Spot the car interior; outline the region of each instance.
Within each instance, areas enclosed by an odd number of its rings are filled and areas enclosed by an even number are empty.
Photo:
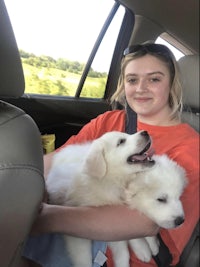
[[[49,134],[56,134],[55,148],[59,147],[72,135],[77,133],[85,124],[98,115],[110,109],[109,99],[115,90],[119,73],[119,64],[124,50],[128,45],[142,43],[149,40],[154,41],[160,36],[179,49],[185,55],[178,60],[183,88],[183,98],[184,102],[183,121],[188,123],[199,133],[199,0],[168,0],[164,1],[154,0],[115,0],[109,16],[114,16],[115,11],[121,5],[126,9],[114,50],[106,83],[104,97],[100,99],[80,97],[80,93],[89,70],[90,65],[101,42],[106,27],[105,23],[92,50],[83,72],[82,77],[74,97],[67,97],[31,94],[25,94],[25,86],[24,74],[18,47],[13,29],[4,0],[0,0],[0,152],[0,267],[19,267],[21,260],[21,251],[35,219],[43,197],[44,191],[43,168],[43,149],[40,135]],[[181,256],[180,261],[177,267],[199,267],[199,221],[190,239]]]

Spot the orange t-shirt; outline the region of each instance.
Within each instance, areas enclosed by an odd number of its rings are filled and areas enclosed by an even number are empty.
[[[164,242],[167,246],[173,256],[173,265],[177,263],[180,255],[188,241],[199,218],[199,134],[187,124],[181,124],[173,126],[155,126],[142,123],[138,121],[137,128],[138,131],[145,130],[150,134],[153,140],[153,145],[156,154],[167,154],[170,158],[174,160],[184,168],[185,168],[189,182],[182,196],[182,201],[185,213],[185,221],[183,225],[175,229],[167,230],[161,229],[160,233]],[[122,110],[116,110],[114,111],[109,111],[100,115],[82,128],[82,129],[76,136],[72,136],[62,147],[63,147],[69,144],[80,143],[87,141],[96,139],[106,132],[115,131],[125,132],[125,112]],[[156,266],[153,260],[147,264],[142,262],[135,257],[134,253],[131,253],[130,266],[135,267]],[[111,252],[109,250],[107,254],[108,258],[107,267],[114,267],[111,256]]]

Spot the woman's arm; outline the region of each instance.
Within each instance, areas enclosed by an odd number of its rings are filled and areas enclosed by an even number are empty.
[[[42,209],[33,227],[32,232],[34,234],[39,233],[50,232],[63,233],[74,236],[96,240],[112,241],[123,240],[140,237],[156,235],[159,229],[155,223],[139,212],[135,210],[131,210],[125,206],[113,206],[91,207],[70,207],[53,205],[43,204]]]

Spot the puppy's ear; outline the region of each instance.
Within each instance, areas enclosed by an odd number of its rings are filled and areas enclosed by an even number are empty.
[[[103,178],[106,173],[106,168],[107,170],[104,154],[104,148],[102,142],[98,141],[100,140],[95,140],[97,141],[94,141],[87,156],[83,166],[83,172],[89,175],[90,176],[98,178]]]

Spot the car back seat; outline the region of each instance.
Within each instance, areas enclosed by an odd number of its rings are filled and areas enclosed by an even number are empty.
[[[183,86],[183,92],[184,110],[182,119],[193,127],[197,131],[199,132],[199,74],[199,55],[189,55],[181,58],[178,63],[180,68],[182,84]],[[199,253],[199,220],[188,243],[183,252],[181,256],[180,261],[177,267],[199,267],[199,258],[200,260]],[[199,203],[196,204],[199,205]]]

